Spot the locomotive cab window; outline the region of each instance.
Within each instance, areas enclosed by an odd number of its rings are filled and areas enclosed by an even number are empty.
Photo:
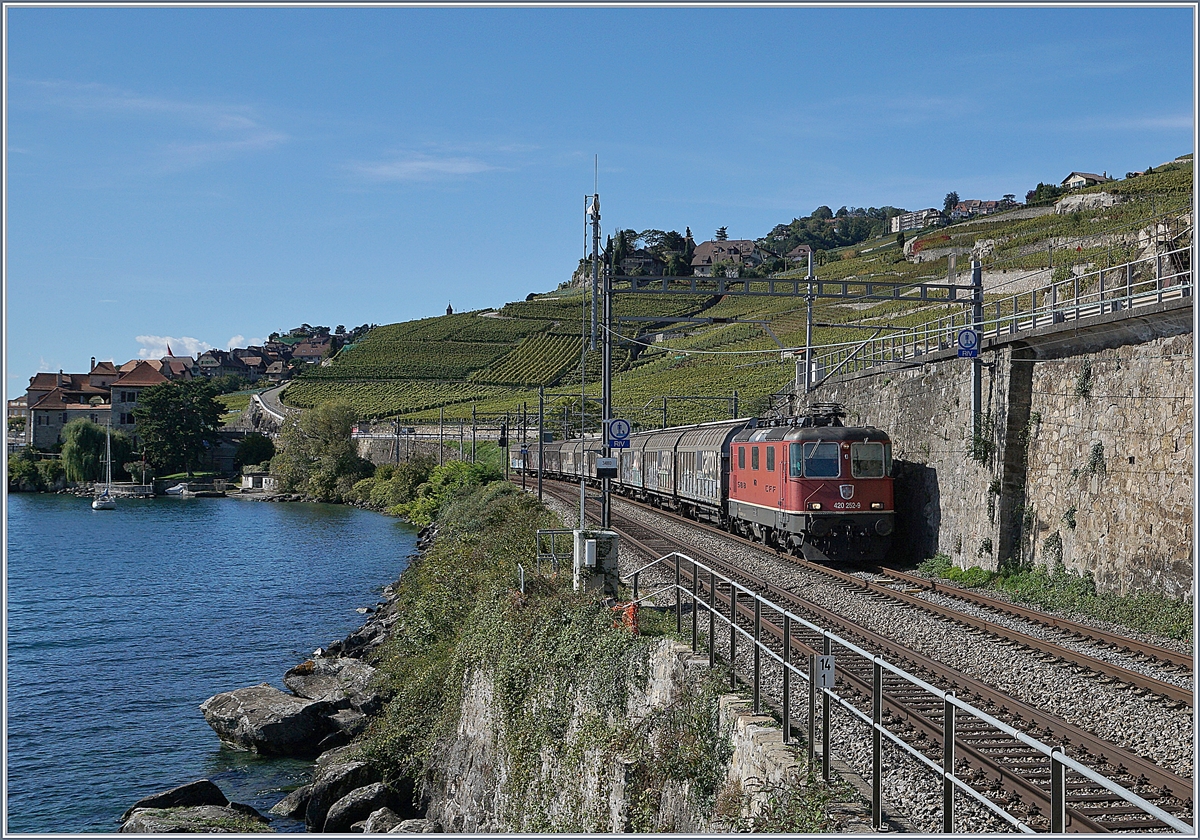
[[[767,471],[775,471],[775,447],[769,445],[766,449],[766,467]]]
[[[851,471],[854,478],[883,478],[887,473],[885,458],[884,447],[883,443],[853,443],[851,447]]]
[[[798,443],[791,443],[789,446],[789,457],[790,461],[789,472],[790,476],[795,477],[801,477],[803,474],[803,465],[802,444]]]
[[[744,470],[746,467],[745,450],[745,446],[738,447],[737,460],[737,465],[739,470]]]
[[[806,442],[802,444],[804,475],[811,478],[831,478],[839,476],[839,448],[836,443],[826,442]]]
[[[751,449],[751,470],[759,470],[760,466],[759,451],[759,446],[753,446]]]

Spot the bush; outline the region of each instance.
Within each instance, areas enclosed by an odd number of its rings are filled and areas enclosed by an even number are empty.
[[[925,560],[918,567],[919,574],[929,578],[944,578],[949,570],[953,568],[952,560],[950,556],[944,553],[939,553]]]
[[[25,447],[8,458],[7,477],[9,489],[20,491],[41,490],[45,489],[42,476],[37,467],[38,461],[36,453],[30,447]]]

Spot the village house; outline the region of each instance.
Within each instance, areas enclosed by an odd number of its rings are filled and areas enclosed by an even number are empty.
[[[732,263],[735,271],[742,266],[755,267],[762,264],[764,257],[753,240],[727,240],[721,241],[709,240],[696,245],[691,263],[693,273],[698,276],[713,276],[712,268],[715,263]]]
[[[1071,172],[1060,184],[1068,189],[1077,189],[1115,180],[1108,177],[1106,172],[1099,175],[1093,173],[1077,172]]]
[[[74,374],[41,372],[30,378],[30,383],[26,391],[26,402],[29,413],[25,438],[27,444],[40,449],[49,449],[61,441],[62,427],[75,418],[83,417],[100,424],[109,423],[111,415],[108,384],[117,379],[117,371],[110,361],[95,365],[93,358],[92,374]]]
[[[134,424],[133,412],[141,392],[147,388],[169,381],[160,371],[161,363],[157,366],[149,360],[137,360],[131,368],[112,383],[111,388],[112,424],[114,428],[123,430],[133,434]]]
[[[207,377],[213,377],[229,375],[236,375],[247,376],[248,372],[246,365],[238,358],[229,352],[216,349],[211,349],[201,354],[197,359],[197,365],[201,374]]]

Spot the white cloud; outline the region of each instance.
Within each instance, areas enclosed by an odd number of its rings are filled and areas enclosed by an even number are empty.
[[[400,153],[389,159],[372,162],[355,162],[348,165],[349,169],[360,176],[377,182],[404,181],[430,181],[448,178],[456,178],[496,170],[501,168],[472,157],[446,156],[435,156],[419,153]]]
[[[262,338],[254,337],[248,339],[244,336],[239,334],[232,337],[228,340],[226,349],[231,350],[235,348],[241,348],[261,345],[265,343],[266,339]]]
[[[174,337],[147,335],[140,335],[135,337],[136,342],[144,346],[137,352],[140,359],[157,359],[167,355],[167,344],[176,356],[189,355],[193,356],[215,348],[212,344],[190,337]]]
[[[69,109],[77,113],[149,119],[180,126],[206,136],[164,143],[158,151],[168,167],[192,166],[241,153],[270,149],[287,141],[289,136],[266,125],[250,106],[210,102],[179,100],[140,94],[132,91],[102,84],[61,81],[28,81],[24,85],[39,94],[44,104]]]

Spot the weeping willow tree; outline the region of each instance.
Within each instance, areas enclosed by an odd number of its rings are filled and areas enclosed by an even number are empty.
[[[105,461],[106,431],[104,427],[81,417],[63,426],[62,462],[67,480],[75,482],[101,480],[105,475]],[[131,458],[133,448],[129,437],[120,431],[112,432],[112,460],[117,473],[122,472],[122,465]]]

